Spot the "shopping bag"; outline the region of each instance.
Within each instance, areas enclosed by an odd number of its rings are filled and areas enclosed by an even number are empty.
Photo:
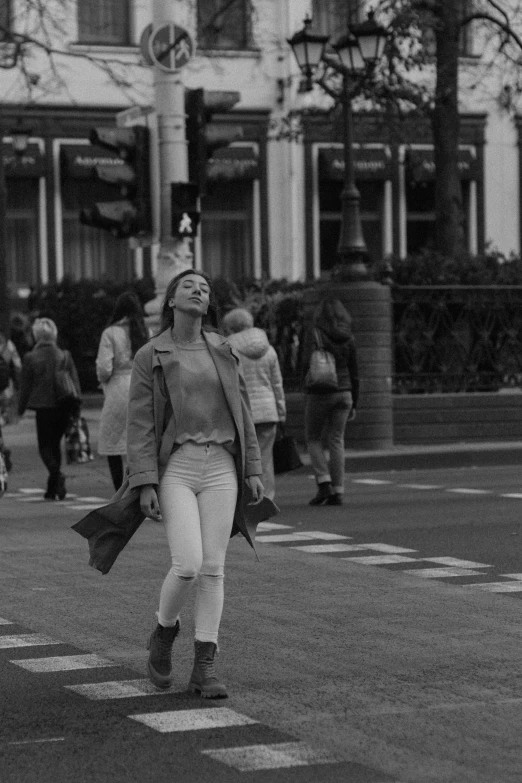
[[[293,437],[285,433],[284,429],[281,425],[279,429],[280,436],[276,438],[273,448],[273,452],[274,474],[280,474],[292,471],[302,467],[302,462],[297,449],[295,441]]]

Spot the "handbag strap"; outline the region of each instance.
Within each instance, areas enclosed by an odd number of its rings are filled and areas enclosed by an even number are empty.
[[[322,338],[318,329],[314,327],[314,335],[317,347],[320,351],[324,351],[324,344]]]

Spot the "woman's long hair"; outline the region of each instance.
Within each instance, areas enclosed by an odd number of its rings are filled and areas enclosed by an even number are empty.
[[[148,331],[144,320],[143,309],[140,301],[137,295],[132,291],[126,291],[121,294],[116,301],[114,309],[108,324],[110,326],[125,318],[128,319],[132,358],[133,356],[148,340]]]
[[[318,305],[314,313],[314,324],[329,334],[334,334],[348,338],[352,336],[352,320],[349,313],[343,304],[337,297],[333,299],[323,299]]]
[[[203,327],[208,331],[217,331],[218,321],[218,308],[212,290],[212,280],[207,274],[201,271],[188,268],[173,278],[168,285],[166,291],[161,310],[161,319],[158,334],[173,327],[174,323],[174,311],[169,305],[169,300],[174,297],[177,288],[183,278],[190,274],[198,275],[204,279],[208,284],[210,288],[210,296],[209,307],[207,313],[202,319]]]

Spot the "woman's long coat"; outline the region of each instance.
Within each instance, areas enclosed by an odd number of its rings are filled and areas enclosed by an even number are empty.
[[[174,447],[181,416],[181,367],[177,348],[168,331],[164,331],[140,349],[136,354],[132,371],[128,415],[127,448],[130,488],[136,488],[145,485],[158,485]],[[216,367],[235,426],[237,452],[234,456],[238,480],[238,496],[234,519],[233,534],[240,531],[251,545],[254,545],[247,529],[243,507],[244,502],[245,478],[255,475],[262,476],[261,458],[244,379],[241,370],[239,357],[224,337],[211,332],[202,332],[208,349]]]

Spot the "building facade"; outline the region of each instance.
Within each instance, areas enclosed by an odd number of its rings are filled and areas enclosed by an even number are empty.
[[[173,0],[182,23],[196,41],[195,55],[183,69],[184,86],[212,91],[238,91],[241,99],[232,110],[212,120],[242,126],[241,138],[209,160],[207,193],[202,201],[202,227],[195,247],[196,263],[215,277],[304,279],[325,276],[335,262],[340,220],[343,167],[341,122],[318,87],[310,95],[299,92],[300,78],[286,39],[296,32],[309,12],[325,34],[337,31],[345,25],[347,4],[323,0]],[[90,176],[93,164],[110,164],[111,155],[88,142],[91,127],[114,124],[117,113],[133,105],[154,106],[153,78],[140,48],[140,38],[152,19],[152,0],[85,0],[67,3],[48,1],[49,28],[61,53],[49,60],[45,52],[36,49],[28,78],[22,79],[20,66],[0,69],[2,112],[3,156],[7,186],[7,279],[12,292],[21,296],[33,285],[67,278],[126,280],[154,273],[156,247],[132,247],[129,242],[79,223],[80,208],[112,196]],[[399,141],[377,114],[357,112],[355,124],[355,171],[360,192],[363,228],[371,258],[376,261],[392,254],[402,257],[427,245],[434,224],[434,177],[433,146],[429,124],[414,118],[404,120]],[[473,76],[462,80],[462,122],[459,166],[464,194],[467,244],[473,254],[491,245],[506,254],[521,252],[522,121],[502,110],[491,92],[466,89]],[[0,6],[6,26],[16,31],[26,21],[27,0],[2,0]],[[13,153],[11,130],[21,122],[31,129],[30,144],[22,157]],[[468,36],[463,43],[463,68],[472,75],[475,68],[474,41]],[[287,133],[289,112],[304,110],[299,137]]]

